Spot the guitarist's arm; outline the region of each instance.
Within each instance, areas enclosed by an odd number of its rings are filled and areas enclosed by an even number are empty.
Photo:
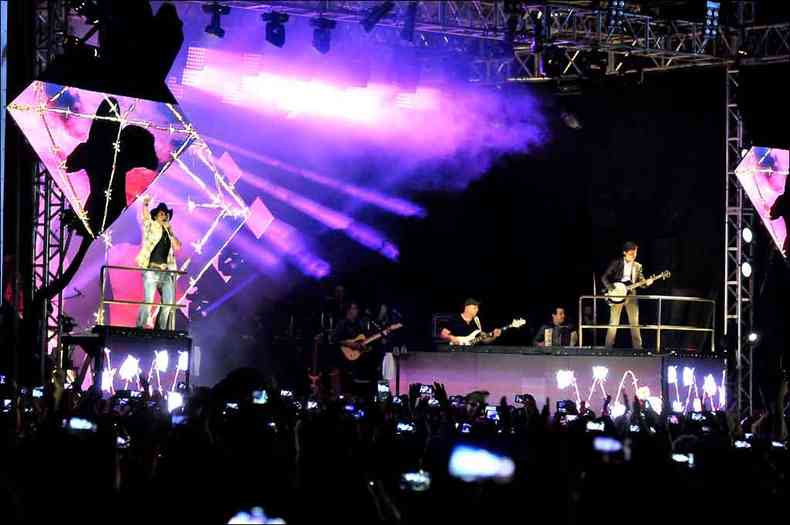
[[[439,336],[439,338],[449,343],[457,343],[459,339],[451,333],[449,329],[445,328],[444,328],[440,331]]]
[[[645,279],[642,265],[638,266],[639,270],[637,277],[637,282],[639,282]],[[648,279],[645,283],[645,287],[650,286],[654,283],[654,279]]]
[[[481,340],[482,343],[487,344],[492,342],[496,339],[501,335],[502,331],[502,330],[498,328],[493,331],[489,337],[486,337]]]
[[[613,288],[612,280],[617,268],[618,260],[613,260],[609,265],[604,273],[601,278],[603,284],[607,290],[612,290]]]

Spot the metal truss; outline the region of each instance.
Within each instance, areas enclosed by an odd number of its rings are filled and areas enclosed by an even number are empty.
[[[726,126],[727,145],[726,150],[726,179],[725,188],[726,210],[725,243],[726,250],[724,264],[725,271],[724,316],[724,337],[733,351],[735,374],[733,387],[730,391],[737,395],[736,404],[739,415],[750,414],[753,408],[753,379],[752,375],[753,349],[747,338],[753,327],[754,315],[753,303],[754,291],[754,275],[751,267],[754,251],[754,242],[746,242],[743,232],[746,227],[754,231],[755,211],[737,178],[735,171],[744,154],[743,123],[737,103],[737,93],[740,77],[738,69],[731,65],[726,72],[726,109],[727,113]],[[745,263],[749,265],[749,271],[743,271]]]
[[[32,265],[32,290],[33,296],[62,275],[66,254],[66,247],[64,241],[64,230],[61,217],[66,205],[66,198],[42,163],[36,162],[33,175],[33,228],[32,248],[33,252]],[[66,0],[36,0],[35,9],[34,34],[35,42],[34,72],[37,77],[57,55],[62,54],[64,42],[68,31],[67,4]],[[32,313],[41,320],[37,340],[41,345],[41,378],[45,379],[45,356],[53,349],[59,349],[62,332],[59,320],[62,310],[62,293],[58,293],[55,297],[44,302],[41,312]]]

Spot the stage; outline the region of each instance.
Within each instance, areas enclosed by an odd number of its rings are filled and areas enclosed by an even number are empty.
[[[553,404],[558,400],[587,401],[594,410],[600,410],[601,400],[610,394],[615,404],[620,404],[624,392],[631,400],[635,394],[653,401],[671,402],[674,411],[685,412],[703,406],[716,410],[726,405],[726,372],[723,357],[651,353],[647,350],[561,347],[553,348],[501,346],[481,346],[452,349],[447,345],[437,345],[435,351],[411,352],[400,358],[399,392],[408,392],[408,384],[442,382],[450,394],[467,394],[477,390],[489,392],[488,404],[496,404],[504,395],[512,405],[515,394],[531,393],[541,405],[547,396]]]

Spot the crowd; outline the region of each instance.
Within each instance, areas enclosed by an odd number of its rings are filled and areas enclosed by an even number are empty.
[[[640,399],[624,399],[628,412],[613,418],[608,398],[593,406],[566,401],[537,400],[525,393],[509,400],[488,400],[485,391],[449,396],[442,385],[410,385],[409,392],[397,397],[383,388],[369,396],[303,397],[283,389],[251,369],[239,369],[212,388],[182,389],[164,398],[143,381],[138,392],[119,391],[110,396],[67,389],[57,374],[51,386],[27,391],[5,381],[2,387],[2,452],[0,458],[0,508],[2,523],[124,522],[189,523],[268,522],[273,523],[416,522],[451,523],[459,521],[565,523],[675,522],[762,520],[787,514],[788,459],[785,405],[776,403],[772,410],[743,420],[725,412],[657,413]],[[783,384],[779,399],[786,401],[787,382]]]

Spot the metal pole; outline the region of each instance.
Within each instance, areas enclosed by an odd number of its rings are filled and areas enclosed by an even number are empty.
[[[657,353],[661,353],[661,337],[662,315],[662,299],[660,296],[658,300],[657,329],[657,336],[656,349]]]

